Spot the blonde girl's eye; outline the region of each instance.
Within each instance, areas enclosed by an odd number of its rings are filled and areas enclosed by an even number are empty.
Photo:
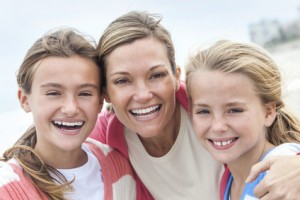
[[[211,113],[208,111],[210,110],[204,109],[199,109],[195,111],[195,114],[199,115],[203,115]]]
[[[228,113],[240,113],[244,111],[243,109],[237,108],[232,108],[228,110]]]

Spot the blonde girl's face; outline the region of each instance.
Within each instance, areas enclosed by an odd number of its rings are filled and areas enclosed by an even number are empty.
[[[99,70],[96,64],[92,60],[76,56],[70,57],[48,57],[36,63],[36,70],[33,76],[31,94],[26,94],[21,90],[19,90],[19,97],[21,105],[26,112],[32,112],[34,123],[37,133],[37,143],[35,149],[42,155],[50,159],[58,153],[69,153],[81,151],[81,146],[92,130],[95,124],[98,112],[102,109],[102,99],[100,93],[100,81]]]
[[[232,163],[242,161],[247,161],[255,159],[261,154],[265,141],[266,127],[271,125],[275,116],[275,104],[271,104],[263,105],[259,97],[254,90],[254,85],[248,77],[240,73],[225,73],[218,71],[203,71],[201,72],[196,72],[191,75],[191,81],[190,88],[192,100],[192,116],[194,128],[200,142],[212,155],[217,160],[223,163]]]

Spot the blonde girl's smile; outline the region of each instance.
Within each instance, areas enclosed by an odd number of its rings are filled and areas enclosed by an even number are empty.
[[[233,146],[235,142],[240,138],[238,137],[233,137],[231,138],[215,139],[208,139],[208,140],[215,149],[221,150],[225,150]]]

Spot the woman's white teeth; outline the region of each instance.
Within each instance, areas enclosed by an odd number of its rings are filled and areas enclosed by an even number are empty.
[[[139,114],[137,115],[143,114],[147,114],[155,110],[160,106],[158,105],[155,106],[143,109],[139,109],[133,110],[130,111],[134,114]]]
[[[212,141],[215,146],[220,146],[218,147],[222,146],[226,146],[230,144],[235,140],[233,139],[229,139],[231,140],[223,141],[216,141],[212,140]]]
[[[83,124],[83,122],[82,121],[76,122],[70,122],[58,121],[54,121],[54,124],[66,126],[82,126]]]

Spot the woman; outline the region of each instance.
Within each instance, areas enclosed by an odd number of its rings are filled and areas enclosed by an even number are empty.
[[[113,111],[100,113],[96,126],[92,133],[91,137],[101,141],[118,150],[129,159],[137,175],[139,193],[147,193],[146,187],[155,199],[218,199],[218,186],[223,168],[197,142],[188,113],[188,99],[186,94],[185,85],[180,83],[180,68],[176,66],[174,49],[170,34],[160,23],[160,19],[145,12],[130,12],[114,20],[104,32],[97,47],[101,63],[104,67],[106,79],[103,84],[106,101],[111,103]]]

